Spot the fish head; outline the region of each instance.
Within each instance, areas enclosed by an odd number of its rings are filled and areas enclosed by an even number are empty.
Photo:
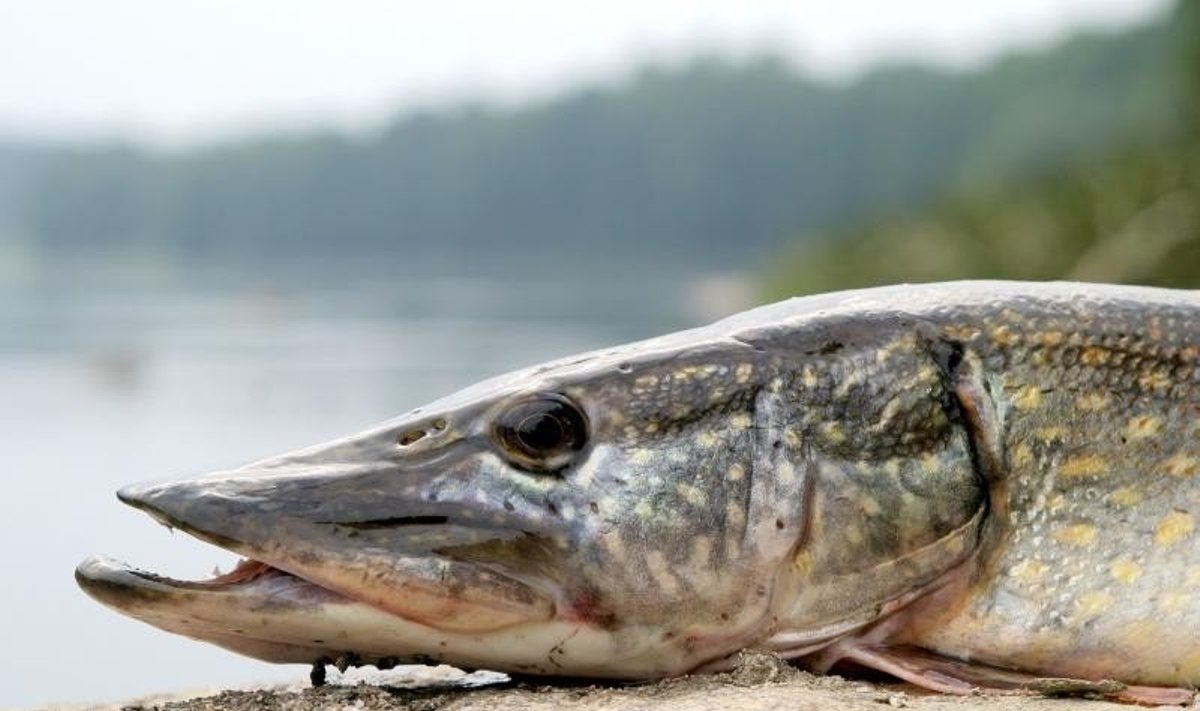
[[[100,601],[150,624],[269,661],[310,663],[339,659],[384,665],[404,661],[431,661],[525,673],[641,678],[685,672],[742,648],[771,627],[777,577],[802,532],[803,471],[779,471],[784,429],[779,395],[770,384],[772,369],[762,351],[733,339],[658,340],[575,358],[496,378],[343,440],[203,477],[122,488],[119,498],[174,527],[247,558],[232,572],[206,581],[177,581],[97,557],[84,562],[76,572],[81,586]]]

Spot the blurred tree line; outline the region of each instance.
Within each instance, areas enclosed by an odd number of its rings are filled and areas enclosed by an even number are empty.
[[[1155,158],[1179,133],[1176,77],[1170,76],[1172,23],[1165,20],[1117,34],[1081,36],[1055,48],[1013,56],[977,71],[955,72],[911,66],[886,67],[843,85],[813,82],[770,56],[739,62],[704,57],[681,66],[646,68],[619,85],[586,89],[516,110],[469,106],[403,116],[379,134],[359,139],[329,135],[228,145],[179,154],[159,154],[123,146],[56,152],[28,174],[12,230],[49,255],[147,255],[184,263],[203,261],[261,264],[357,256],[383,266],[525,262],[584,255],[620,261],[655,259],[734,267],[765,262],[796,235],[811,236],[876,215],[896,214],[940,195],[951,185],[978,187],[1018,183],[1062,165],[1100,154],[1117,141],[1148,148],[1127,160],[1162,183],[1171,183]],[[779,281],[793,287],[883,278],[884,255],[859,253],[870,239],[902,252],[941,244],[915,227],[895,239],[870,230],[845,235],[845,244],[803,253]],[[1029,221],[1057,219],[1045,216],[1029,197]],[[852,268],[838,265],[840,253],[861,260]],[[1082,183],[1063,192],[1086,193],[1100,187]],[[971,210],[956,202],[947,215]],[[968,229],[971,225],[946,224],[940,230]],[[1041,233],[1020,225],[1030,240]]]
[[[1200,287],[1200,0],[1182,0],[1176,7],[1165,40],[1175,54],[1175,64],[1162,74],[1174,84],[1179,100],[1178,133],[1172,141],[1154,145],[1129,141],[1102,155],[1054,171],[1037,179],[983,189],[959,186],[924,211],[904,211],[797,243],[771,271],[768,289],[770,297],[888,283],[965,278],[1067,279]]]

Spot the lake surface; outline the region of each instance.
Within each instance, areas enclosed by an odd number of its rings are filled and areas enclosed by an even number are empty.
[[[3,494],[0,507],[6,566],[0,593],[4,635],[0,707],[113,700],[154,692],[306,678],[306,668],[263,664],[151,628],[100,606],[76,589],[73,567],[88,554],[105,553],[142,567],[178,577],[204,577],[217,565],[227,570],[236,556],[169,531],[115,500],[113,493],[121,484],[224,468],[357,431],[484,377],[548,359],[695,325],[741,305],[735,281],[686,274],[572,275],[570,279],[432,278],[363,279],[350,275],[333,284],[302,280],[265,289],[231,279],[181,285],[140,279],[83,286],[78,280],[0,285],[0,424],[3,428]]]

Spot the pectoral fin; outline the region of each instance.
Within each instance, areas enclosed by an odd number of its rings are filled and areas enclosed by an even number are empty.
[[[1196,697],[1196,691],[1182,688],[1134,686],[1111,680],[1092,680],[1040,677],[1030,674],[950,658],[910,645],[885,646],[872,644],[862,639],[852,638],[838,642],[821,654],[821,664],[830,666],[840,662],[848,662],[870,669],[886,673],[920,687],[938,692],[962,695],[981,693],[1023,695],[1097,697],[1120,702],[1148,705],[1190,705]]]

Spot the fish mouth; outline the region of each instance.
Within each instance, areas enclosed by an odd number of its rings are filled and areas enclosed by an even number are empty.
[[[98,602],[161,629],[211,643],[264,661],[309,663],[346,658],[382,666],[440,661],[442,652],[453,649],[455,638],[554,620],[557,605],[549,596],[529,585],[482,566],[448,557],[424,544],[399,549],[382,547],[383,541],[449,538],[453,542],[483,540],[495,533],[451,524],[449,516],[427,515],[331,522],[288,515],[267,498],[229,496],[228,488],[202,480],[121,489],[117,498],[168,526],[243,557],[232,570],[203,579],[184,580],[140,569],[106,556],[89,556],[75,570],[78,585]]]
[[[343,658],[349,651],[337,643],[335,624],[320,624],[322,619],[333,621],[340,617],[393,617],[319,585],[259,561],[243,559],[230,572],[201,580],[182,580],[143,570],[103,555],[93,555],[79,564],[75,571],[76,582],[92,598],[109,607],[165,631],[211,643],[260,660],[279,663],[315,663]],[[429,656],[417,650],[387,649],[385,654],[361,654],[361,662],[386,666],[404,661],[425,661]]]
[[[211,578],[192,580],[175,578],[145,570],[105,555],[92,555],[78,565],[75,572],[76,581],[88,594],[104,604],[119,608],[135,604],[139,601],[153,602],[175,595],[240,595],[246,597],[259,596],[264,600],[269,596],[275,604],[352,601],[339,593],[260,561],[242,558],[230,572],[222,573],[216,570]]]
[[[217,567],[210,578],[190,580],[175,578],[136,567],[105,555],[92,555],[78,565],[75,572],[76,581],[85,592],[104,604],[121,609],[136,605],[139,601],[152,602],[175,596],[207,594],[251,596],[269,590],[273,598],[301,602],[307,599],[350,599],[332,590],[259,560],[241,557],[232,569],[222,574]],[[118,498],[124,503],[144,511],[171,531],[180,530],[223,549],[236,551],[240,545],[238,541],[192,527],[148,505],[129,487],[118,491]]]

